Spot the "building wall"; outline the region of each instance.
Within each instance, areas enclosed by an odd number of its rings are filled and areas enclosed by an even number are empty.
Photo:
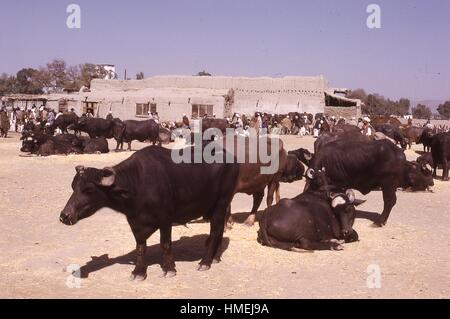
[[[186,76],[160,76],[141,80],[132,80],[126,81],[116,80],[112,81],[96,80],[92,81],[91,86],[92,92],[122,92],[127,95],[151,88],[156,90],[169,88],[184,89],[190,89],[194,88],[212,91],[208,93],[204,92],[204,97],[214,101],[215,111],[218,117],[231,117],[233,112],[252,114],[257,111],[271,113],[278,113],[282,114],[292,112],[323,113],[325,105],[325,99],[324,94],[328,86],[323,76],[315,77],[256,78],[234,77],[208,77]],[[172,108],[164,109],[164,116],[172,119],[184,113],[191,114],[191,107],[185,103],[180,103],[172,117],[171,112]],[[218,93],[218,91],[227,91],[232,88],[235,92],[234,103],[230,112],[223,112],[225,92]],[[129,111],[124,116],[130,116]],[[126,105],[127,110],[130,105]]]
[[[325,107],[324,110],[324,114],[329,116],[333,116],[338,117],[336,118],[342,117],[348,120],[354,117],[357,119],[361,117],[361,107]]]

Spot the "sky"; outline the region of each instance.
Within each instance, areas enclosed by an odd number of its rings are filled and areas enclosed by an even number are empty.
[[[23,67],[40,67],[55,58],[65,59],[68,64],[90,63],[115,64],[122,79],[126,68],[129,77],[134,78],[135,74],[142,71],[146,77],[157,75],[192,75],[204,69],[214,75],[239,76],[309,76],[324,75],[332,87],[363,88],[368,92],[376,92],[394,99],[406,97],[412,100],[439,99],[450,99],[450,1],[446,0],[382,0],[318,0],[314,1],[290,0],[168,0],[163,1],[143,0],[38,0],[0,0],[0,73],[14,74]],[[69,14],[65,11],[70,3],[77,3],[81,9],[81,29],[69,29],[65,23]],[[366,22],[368,17],[367,6],[372,3],[378,4],[381,9],[381,29],[368,29]]]

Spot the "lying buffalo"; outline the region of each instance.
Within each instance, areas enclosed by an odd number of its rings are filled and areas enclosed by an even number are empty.
[[[324,187],[310,187],[307,191],[293,199],[283,199],[277,205],[270,207],[263,213],[258,234],[258,242],[266,246],[287,250],[297,251],[298,249],[313,250],[342,250],[344,242],[350,243],[358,240],[358,234],[353,228],[356,213],[355,208],[355,195],[351,190],[341,193],[331,193]],[[323,172],[314,172],[311,168],[307,173],[308,178],[311,178],[310,183],[314,183],[314,179],[324,179]]]
[[[22,138],[22,143],[21,152],[35,154],[41,156],[59,155],[78,154],[82,154],[82,148],[74,143],[76,141],[77,137],[71,134],[67,134],[55,136],[48,135],[43,133],[35,134],[34,132],[29,134],[25,134]]]
[[[22,138],[22,143],[21,152],[29,153],[41,156],[59,155],[78,154],[86,154],[107,153],[109,152],[108,143],[105,138],[100,138],[92,139],[85,137],[81,137],[71,134],[64,134],[55,136],[51,136],[43,133],[38,134],[32,133],[24,134]]]
[[[60,215],[60,221],[66,225],[75,225],[81,220],[91,216],[104,207],[112,209],[125,215],[135,238],[137,245],[137,259],[135,268],[132,273],[131,279],[145,280],[147,268],[145,260],[146,243],[149,237],[159,229],[163,254],[162,268],[166,276],[172,276],[176,274],[174,259],[172,253],[172,243],[171,236],[173,224],[183,224],[202,217],[211,221],[211,230],[206,253],[200,263],[199,270],[209,270],[223,239],[225,217],[235,191],[239,168],[238,164],[192,164],[184,163],[176,164],[172,159],[170,150],[160,147],[150,146],[139,151],[123,162],[111,168],[101,169],[78,167],[72,183],[73,193]],[[193,160],[194,155],[193,147],[182,150]]]
[[[383,212],[376,224],[381,227],[386,224],[390,213],[396,202],[396,191],[399,187],[425,190],[427,186],[434,186],[433,180],[430,173],[426,167],[420,167],[419,171],[411,163],[407,161],[403,151],[387,140],[363,142],[339,140],[328,144],[323,147],[320,152],[315,154],[310,167],[317,171],[323,168],[326,168],[326,173],[332,184],[341,189],[355,189],[365,194],[381,188],[383,194],[384,206]]]
[[[117,151],[120,146],[123,151],[123,144],[124,142],[128,143],[128,150],[131,151],[131,145],[132,141],[137,140],[143,142],[148,140],[153,143],[154,146],[157,143],[161,144],[159,133],[160,133],[160,127],[154,120],[140,121],[129,120],[118,123],[116,122],[117,127],[114,131],[114,137],[117,142]]]
[[[100,153],[104,154],[109,153],[109,148],[107,139],[103,137],[99,138],[79,138],[72,143],[77,146],[78,146],[82,149],[82,153],[85,154],[100,154]]]

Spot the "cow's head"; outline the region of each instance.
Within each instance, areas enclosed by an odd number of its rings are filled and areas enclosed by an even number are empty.
[[[294,155],[303,163],[309,166],[314,154],[313,154],[307,150],[302,148],[300,148],[300,149],[292,151],[291,151],[288,153]]]
[[[403,187],[407,189],[411,189],[413,191],[424,191],[428,189],[434,185],[432,167],[428,164],[420,164],[416,162],[412,162],[408,161],[406,164],[405,175],[405,181]]]
[[[339,222],[341,227],[342,236],[347,242],[356,241],[358,240],[358,234],[353,229],[354,222],[356,217],[356,211],[355,207],[365,202],[356,200],[354,192],[352,190],[348,190],[344,193],[330,193],[329,195],[331,202],[331,206],[335,215]]]
[[[37,151],[37,140],[30,134],[31,135],[24,136],[23,135],[21,139],[22,141],[22,146],[20,150],[21,152],[28,153],[33,153]]]
[[[74,225],[81,220],[91,216],[100,209],[107,206],[109,202],[108,194],[115,184],[116,174],[113,168],[98,169],[92,168],[86,168],[82,166],[77,166],[76,171],[77,173],[73,180],[72,185],[73,193],[60,215],[60,221],[67,225]]]
[[[307,190],[318,191],[329,192],[329,181],[325,173],[325,167],[320,170],[315,170],[312,168],[308,168],[305,174],[305,176],[307,180],[305,191]]]
[[[302,179],[304,174],[305,174],[305,168],[303,164],[299,161],[295,155],[288,155],[286,164],[282,172],[281,181],[281,182],[286,183],[291,183]]]

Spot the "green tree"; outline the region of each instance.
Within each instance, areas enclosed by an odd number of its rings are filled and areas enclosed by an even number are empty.
[[[430,108],[425,105],[421,104],[416,105],[418,106],[412,108],[412,114],[414,118],[421,119],[431,119],[432,117],[432,112]]]
[[[450,120],[450,101],[446,101],[445,103],[439,105],[437,110],[439,114],[439,115],[448,120],[449,118]]]

